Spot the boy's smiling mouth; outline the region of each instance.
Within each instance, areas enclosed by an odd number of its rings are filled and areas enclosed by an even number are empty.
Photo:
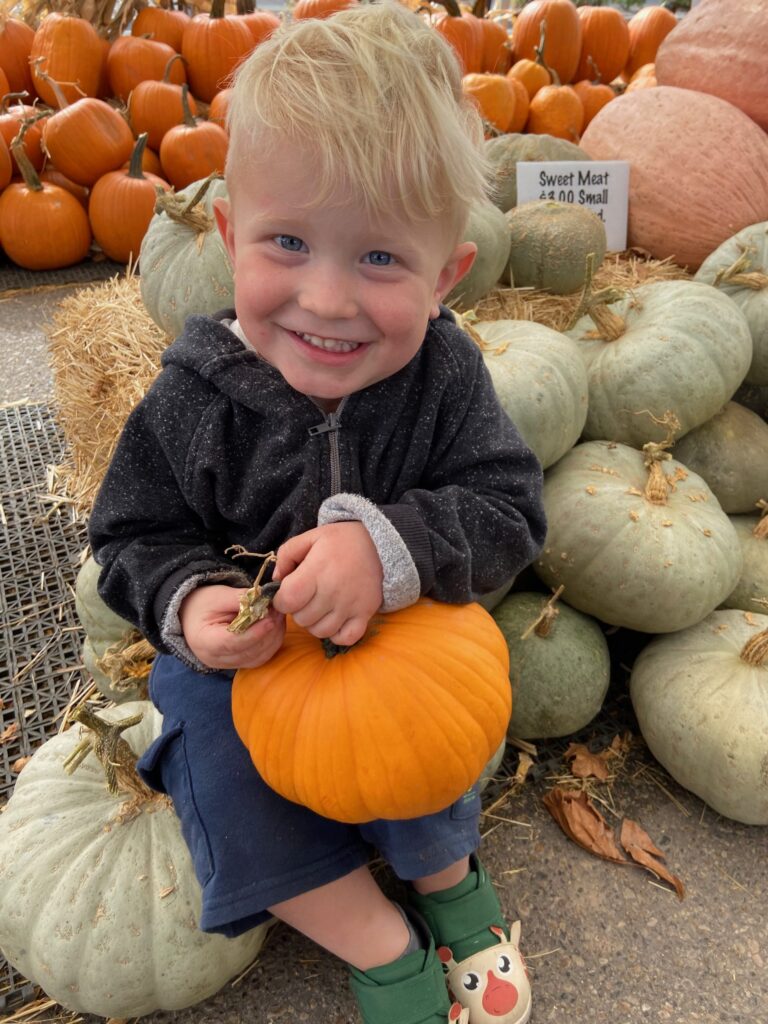
[[[359,348],[362,343],[330,338],[326,338],[298,331],[295,334],[302,340],[316,348],[331,352],[351,352]]]

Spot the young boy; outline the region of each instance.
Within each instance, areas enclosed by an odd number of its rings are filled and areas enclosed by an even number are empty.
[[[281,798],[262,782],[233,729],[229,702],[233,669],[263,664],[281,647],[286,613],[315,635],[350,645],[362,636],[372,615],[407,606],[423,595],[460,604],[499,587],[534,558],[544,539],[540,467],[496,401],[480,352],[439,303],[473,264],[475,245],[461,242],[470,203],[483,197],[485,181],[480,120],[462,97],[459,67],[443,37],[404,8],[388,3],[358,7],[328,19],[290,23],[256,49],[238,72],[230,117],[228,197],[215,211],[235,272],[235,311],[192,318],[163,358],[164,370],[127,424],[91,517],[91,542],[102,571],[99,591],[110,606],[137,625],[158,649],[149,692],[163,715],[163,734],[139,763],[146,780],[173,798],[203,891],[202,929],[234,936],[274,915],[346,961],[365,1024],[444,1024],[449,1020],[519,1024],[530,1017],[530,992],[517,944],[518,924],[510,936],[491,883],[476,856],[480,803],[476,788],[443,812],[423,818],[352,826],[328,820]],[[268,617],[239,636],[226,630],[253,575],[225,552],[231,545],[278,554],[273,578],[282,581]],[[410,887],[407,909],[387,900],[366,866],[375,848]],[[450,969],[451,1005],[440,960]]]

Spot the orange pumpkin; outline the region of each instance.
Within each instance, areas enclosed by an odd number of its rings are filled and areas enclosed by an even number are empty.
[[[167,44],[149,39],[127,35],[119,37],[112,45],[107,60],[107,68],[112,94],[127,103],[130,93],[142,82],[164,80],[177,85],[186,82],[187,78],[183,60],[173,60],[179,55]]]
[[[208,114],[208,119],[226,129],[226,120],[233,91],[231,87],[222,90],[216,94],[210,104]]]
[[[27,158],[20,142],[11,147],[23,178],[21,182],[9,184],[0,195],[0,235],[6,253],[11,260],[25,269],[36,270],[57,269],[81,262],[88,254],[92,238],[88,217],[80,202],[68,191],[55,185],[41,182],[36,172]]]
[[[255,9],[254,0],[237,0],[237,14],[239,18],[248,28],[251,33],[254,46],[270,36],[281,23],[280,19],[274,12]]]
[[[293,19],[324,18],[340,11],[356,5],[357,0],[298,0],[293,9],[292,15]]]
[[[46,182],[60,187],[71,193],[87,211],[89,192],[88,188],[73,181],[58,171],[52,163],[47,162],[44,169],[39,174],[41,182]]]
[[[27,157],[36,171],[41,170],[45,160],[45,155],[42,149],[42,127],[43,119],[40,112],[35,107],[18,102],[13,103],[14,98],[18,100],[21,95],[12,93],[5,96],[0,103],[0,134],[10,151],[14,140],[26,121],[27,127],[23,137],[23,146]]]
[[[462,89],[465,95],[470,96],[476,104],[483,119],[500,132],[507,133],[515,112],[515,96],[505,76],[487,73],[482,74],[474,73],[462,77]]]
[[[527,89],[520,79],[507,75],[506,80],[515,97],[515,109],[513,117],[508,129],[509,133],[518,133],[522,132],[526,124],[529,110],[530,101]]]
[[[0,137],[0,192],[10,183],[13,172],[13,166],[10,153],[7,145],[2,137]]]
[[[52,87],[40,77],[39,70],[47,74],[51,79],[62,83],[61,87],[68,101],[72,102],[85,96],[95,97],[98,93],[105,51],[100,38],[89,21],[79,17],[62,15],[54,12],[47,15],[41,22],[35,33],[30,53],[30,60],[34,87],[41,99],[53,108],[58,106]]]
[[[512,52],[511,43],[506,29],[500,20],[483,17],[481,22],[483,42],[481,70],[488,73],[503,74],[512,66]]]
[[[552,77],[548,69],[538,60],[524,58],[514,63],[507,74],[508,78],[520,81],[525,86],[530,101],[539,89],[552,83]]]
[[[182,102],[184,109],[184,122],[169,129],[161,143],[159,157],[165,178],[178,190],[214,172],[224,173],[228,144],[228,134],[221,126],[210,121],[203,121],[193,116],[188,105],[188,86],[182,86]]]
[[[210,12],[195,15],[185,29],[182,41],[182,54],[187,62],[187,75],[191,90],[197,98],[209,103],[218,91],[227,86],[229,78],[237,66],[253,48],[254,44],[250,28],[236,15],[224,15],[224,0],[213,0]]]
[[[78,184],[88,186],[93,185],[100,176],[121,166],[130,155],[133,147],[133,134],[123,116],[114,108],[98,98],[87,97],[68,104],[59,84],[44,76],[45,84],[53,89],[61,108],[43,122],[43,146],[59,171]]]
[[[27,91],[32,97],[35,93],[29,62],[29,57],[35,33],[34,29],[18,18],[13,18],[4,11],[0,15],[0,65],[6,74],[10,87],[8,91],[18,92]]]
[[[630,93],[638,89],[652,88],[658,85],[655,63],[649,63],[641,66],[632,76],[624,91],[626,93]]]
[[[574,83],[572,88],[582,102],[583,110],[582,132],[590,122],[595,115],[609,102],[616,98],[616,94],[611,86],[598,82],[592,82],[585,79]]]
[[[143,133],[136,142],[129,168],[110,172],[99,179],[92,189],[88,207],[88,214],[95,240],[108,257],[119,262],[135,261],[138,257],[142,241],[154,213],[157,195],[156,186],[166,190],[170,187],[167,182],[152,174],[145,174],[142,168],[142,156],[148,137]]]
[[[531,101],[526,128],[528,132],[548,135],[564,139],[573,143],[578,143],[583,128],[584,112],[582,101],[570,85],[561,86],[553,84],[539,90]]]
[[[654,63],[659,47],[668,34],[676,27],[677,21],[674,14],[665,7],[646,7],[637,12],[628,22],[629,38],[629,52],[626,64],[621,74],[622,79],[628,82],[636,71],[645,64]]]
[[[362,641],[335,657],[326,657],[327,642],[320,641],[288,619],[284,646],[270,661],[258,668],[237,671],[233,682],[232,705],[234,725],[265,782],[281,795],[336,821],[359,823],[376,819],[403,819],[433,813],[449,806],[474,784],[504,736],[511,710],[508,646],[491,616],[477,604],[452,606],[425,599],[410,607],[375,619]]]
[[[575,74],[581,53],[582,24],[572,0],[533,0],[522,9],[515,23],[513,34],[514,53],[517,60],[524,58],[533,59],[540,42],[542,22],[545,22],[545,39],[543,51],[543,59],[546,66],[555,71],[561,83],[571,82]]]
[[[439,0],[440,4],[445,8],[445,12],[438,15],[433,26],[450,44],[454,50],[464,73],[480,73],[483,63],[484,36],[481,20],[470,12],[461,10],[456,0]]]
[[[137,136],[146,132],[148,136],[148,146],[158,151],[163,137],[170,128],[185,121],[181,98],[183,85],[170,81],[170,75],[173,63],[182,63],[183,59],[180,54],[174,54],[167,63],[161,81],[145,80],[136,85],[130,94],[128,102],[129,119],[134,132]],[[188,102],[192,115],[197,114],[198,110],[195,98],[188,94]]]
[[[148,36],[154,41],[166,43],[179,53],[181,49],[181,43],[184,30],[190,19],[185,11],[155,6],[146,6],[139,10],[131,26],[131,34],[137,37]]]
[[[598,79],[605,83],[611,82],[623,69],[627,61],[629,53],[629,28],[623,15],[616,8],[608,7],[585,6],[577,8],[582,27],[582,38],[580,58],[575,75],[575,81]]]
[[[0,67],[0,97],[4,96],[11,92],[11,90],[8,79],[6,75],[1,66]]]

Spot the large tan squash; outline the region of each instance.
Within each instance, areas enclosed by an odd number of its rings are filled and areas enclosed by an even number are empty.
[[[629,204],[629,245],[647,249],[655,259],[671,258],[694,271],[713,250],[743,227],[768,219],[768,135],[742,111],[718,97],[668,85],[628,93],[607,104],[588,125],[580,144],[589,155],[598,160],[628,160],[631,166]]]
[[[659,85],[675,86],[715,95],[735,105],[768,131],[768,11],[764,0],[702,0],[663,41],[656,55],[656,74]]]

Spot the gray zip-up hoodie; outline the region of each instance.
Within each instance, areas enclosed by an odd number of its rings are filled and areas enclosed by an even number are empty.
[[[478,349],[445,311],[430,323],[422,348],[406,366],[392,376],[343,399],[334,413],[324,414],[312,400],[292,389],[278,371],[245,345],[227,325],[234,313],[189,317],[183,334],[164,352],[162,372],[128,420],[90,516],[90,544],[102,570],[98,590],[110,608],[136,625],[159,650],[175,654],[196,668],[203,669],[184,642],[177,615],[182,599],[195,587],[212,581],[248,587],[258,567],[235,562],[223,552],[232,544],[259,552],[275,551],[286,539],[324,523],[346,519],[362,520],[376,544],[384,569],[384,611],[408,605],[422,595],[457,604],[500,587],[535,558],[545,538],[541,467],[500,406]]]

